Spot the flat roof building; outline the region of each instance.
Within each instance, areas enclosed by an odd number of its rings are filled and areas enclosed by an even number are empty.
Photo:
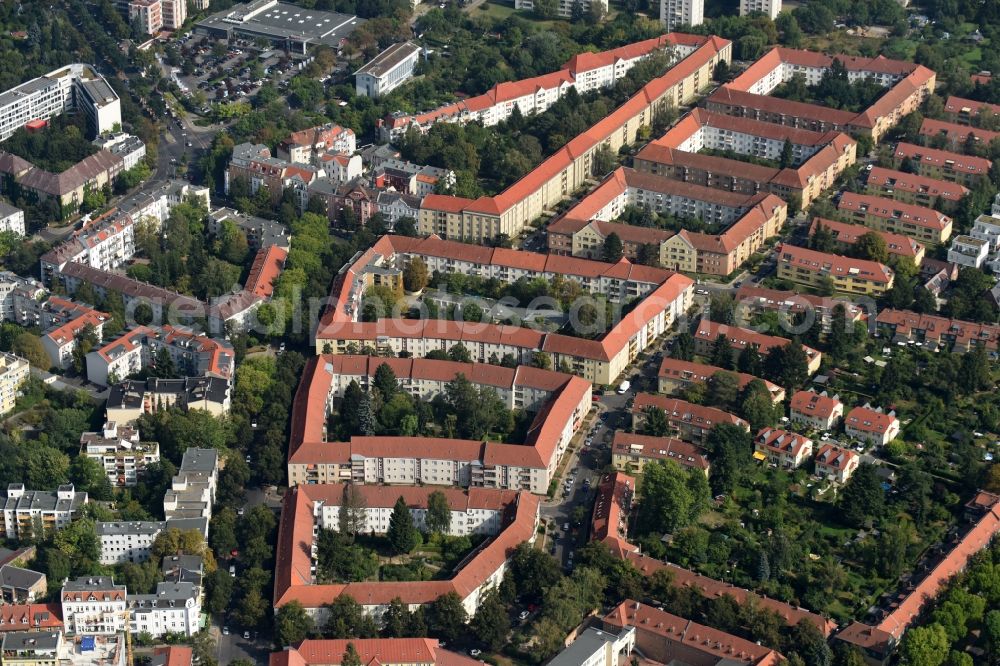
[[[358,95],[376,98],[387,94],[412,77],[421,53],[421,47],[409,41],[393,44],[355,72],[356,82],[356,90]]]
[[[351,15],[305,8],[272,0],[254,0],[253,2],[237,4],[228,10],[216,13],[194,24],[194,32],[218,39],[230,40],[238,38],[269,41],[274,47],[305,55],[310,47],[324,45],[339,49],[347,38],[363,20]]]

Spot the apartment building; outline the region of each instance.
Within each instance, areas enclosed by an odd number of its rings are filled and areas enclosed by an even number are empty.
[[[281,652],[271,653],[269,666],[340,666],[341,660],[349,645],[353,645],[363,664],[378,664],[382,666],[474,666],[478,662],[463,654],[445,649],[435,638],[377,638],[371,639],[318,640],[307,639],[295,647],[290,647]]]
[[[870,169],[866,183],[867,193],[897,200],[901,202],[927,207],[938,207],[938,204],[947,210],[954,210],[961,199],[969,193],[968,189],[958,183],[940,180],[875,166]]]
[[[578,12],[585,16],[589,16],[598,11],[601,17],[606,16],[608,12],[608,4],[607,0],[558,0],[556,7],[556,15],[561,18],[570,19],[577,15]],[[515,9],[523,11],[534,11],[534,0],[515,0],[514,5]]]
[[[845,484],[857,469],[860,463],[859,457],[854,451],[827,442],[821,446],[816,455],[814,475],[821,479],[825,479],[837,484]]]
[[[17,631],[28,632],[63,631],[63,626],[59,604],[53,603],[40,604],[36,603],[28,604],[12,604],[6,603],[0,606],[0,634]]]
[[[353,155],[357,150],[356,136],[353,130],[331,123],[314,127],[292,133],[278,144],[276,154],[278,159],[301,164],[311,164],[325,154]]]
[[[201,629],[201,587],[190,582],[158,582],[154,592],[150,594],[132,594],[125,597],[129,615],[130,631],[136,634],[147,633],[156,638],[161,638],[168,634],[192,637]]]
[[[73,354],[79,342],[81,336],[88,332],[92,333],[99,343],[103,338],[103,327],[110,317],[107,313],[97,311],[85,306],[77,306],[73,303],[75,316],[64,323],[46,331],[41,340],[42,345],[48,355],[53,367],[64,369],[69,368],[73,361]]]
[[[888,266],[881,263],[821,252],[784,243],[776,247],[777,274],[779,278],[812,287],[823,289],[830,285],[837,291],[847,293],[880,296],[893,287],[894,273]]]
[[[153,366],[163,354],[168,355],[178,375],[206,376],[230,379],[233,374],[235,356],[232,347],[227,341],[197,334],[188,329],[165,325],[161,326],[138,326],[124,333],[117,338],[88,353],[86,357],[87,376],[89,381],[102,386],[111,385]]]
[[[990,245],[989,241],[969,235],[958,235],[953,238],[947,254],[947,262],[965,267],[980,268],[987,262]]]
[[[128,618],[125,584],[114,584],[112,577],[97,576],[99,577],[81,577],[65,581],[60,594],[63,622],[67,633],[80,635],[87,634],[105,635],[125,632]]]
[[[986,147],[995,139],[1000,138],[1000,132],[992,131],[976,127],[943,121],[925,117],[920,127],[919,134],[931,142],[943,141],[945,147],[963,152],[972,152],[967,149],[971,146],[978,147]]]
[[[897,342],[917,343],[933,348],[938,347],[960,353],[967,352],[978,346],[984,346],[991,351],[997,351],[1000,338],[1000,326],[959,320],[934,315],[920,314],[908,311],[887,308],[879,311],[876,322],[879,332],[888,339]]]
[[[812,440],[793,432],[776,428],[765,428],[758,432],[754,439],[755,458],[762,460],[784,469],[795,469],[801,466],[813,453],[813,444]]]
[[[544,494],[561,457],[591,407],[591,385],[579,377],[523,366],[513,369],[492,365],[467,364],[418,358],[401,359],[338,355],[310,359],[297,395],[288,466],[289,485],[354,481],[360,483],[417,484],[528,490]],[[352,381],[368,387],[378,367],[384,364],[394,371],[402,389],[427,401],[442,393],[453,378],[461,373],[475,385],[494,390],[510,409],[520,409],[537,414],[524,444],[487,443],[441,438],[399,437],[352,437],[350,442],[331,443],[326,440],[325,414]]]
[[[660,461],[672,461],[686,469],[693,469],[708,474],[709,470],[709,462],[697,445],[672,437],[657,437],[616,431],[611,445],[612,463],[617,470],[637,474],[641,474],[646,465]]]
[[[7,539],[18,540],[41,539],[69,525],[88,500],[87,492],[76,492],[73,484],[60,485],[55,492],[26,490],[23,483],[14,483],[9,485],[3,498],[4,506],[4,533]]]
[[[123,162],[123,169],[127,171],[135,167],[146,155],[145,145],[139,137],[122,132],[113,132],[100,135],[93,141],[94,145],[122,158]]]
[[[171,488],[165,492],[163,503],[165,517],[167,521],[179,519],[210,519],[218,485],[219,455],[217,450],[191,447],[185,450],[177,474],[171,479]]]
[[[31,632],[12,631],[3,633],[1,648],[4,666],[58,666],[61,662],[60,657],[65,648],[61,631]]]
[[[790,344],[790,340],[786,338],[758,333],[752,330],[734,326],[729,326],[713,322],[707,319],[701,319],[694,334],[695,352],[701,356],[709,356],[717,338],[721,335],[727,339],[733,349],[734,359],[748,346],[755,346],[760,354],[765,358],[772,349]],[[817,350],[802,344],[807,359],[808,371],[811,375],[818,371],[821,361],[821,354]]]
[[[431,111],[414,115],[399,113],[392,114],[379,122],[380,137],[384,141],[398,140],[411,125],[423,132],[437,122],[480,122],[485,126],[492,126],[507,119],[515,107],[525,116],[544,112],[571,88],[581,94],[614,85],[638,62],[653,53],[667,52],[674,61],[688,56],[706,41],[704,37],[675,33],[670,33],[599,53],[583,52],[572,57],[560,70],[517,81],[499,83],[483,94],[443,106]]]
[[[358,95],[376,98],[386,95],[412,77],[414,73],[422,52],[421,46],[409,41],[393,44],[383,51],[361,68],[355,72],[356,84],[356,91]]]
[[[754,315],[766,312],[774,312],[793,325],[792,317],[802,318],[811,325],[814,321],[819,321],[824,331],[828,331],[832,323],[832,317],[837,306],[843,306],[846,322],[850,325],[862,320],[865,311],[845,297],[825,297],[809,294],[763,288],[750,284],[745,284],[736,291],[738,313],[748,319]]]
[[[635,630],[632,626],[623,628],[616,633],[601,630],[594,627],[586,627],[571,643],[548,662],[548,666],[615,666],[626,661],[633,650],[635,639]]]
[[[215,416],[222,416],[228,413],[231,405],[231,386],[228,380],[215,377],[189,377],[182,379],[165,379],[151,378],[147,380],[125,380],[112,386],[107,402],[106,411],[107,420],[123,424],[132,423],[142,415],[175,405],[184,409],[202,409]]]
[[[740,15],[743,16],[751,14],[763,14],[773,20],[777,18],[778,14],[781,12],[782,4],[781,0],[741,0],[740,5]]]
[[[0,415],[4,415],[13,411],[22,386],[27,380],[29,376],[29,363],[24,359],[9,353],[0,353]]]
[[[163,0],[130,0],[126,3],[127,11],[126,16],[130,25],[138,26],[139,30],[146,35],[156,35],[163,27]]]
[[[936,82],[936,74],[925,67],[909,62],[878,57],[830,56],[816,52],[778,47],[766,53],[730,83],[724,85],[710,97],[706,106],[709,110],[787,125],[823,131],[829,130],[842,131],[869,136],[876,143],[906,115],[919,109],[923,101],[933,92]],[[871,80],[889,89],[867,109],[859,113],[838,111],[818,105],[784,100],[768,96],[776,87],[798,76],[808,85],[816,85],[836,60],[843,66],[850,81]]]
[[[755,380],[763,382],[771,397],[772,402],[776,404],[782,402],[785,397],[785,389],[767,380],[746,373],[730,371],[716,366],[664,357],[658,372],[658,388],[659,392],[668,394],[683,391],[693,384],[698,383],[708,383],[719,371],[736,376],[739,390],[744,390],[748,384]]]
[[[783,227],[787,214],[787,204],[777,197],[763,193],[747,194],[731,192],[620,167],[597,188],[546,230],[550,253],[583,257],[600,256],[606,239],[612,232],[620,236],[625,256],[633,261],[655,257],[659,266],[679,271],[727,275],[737,268]],[[609,222],[620,216],[628,206],[637,206],[658,213],[674,215],[683,218],[701,218],[724,228],[720,234],[684,231],[676,233]]]
[[[311,494],[318,487],[307,485],[293,487],[285,496],[276,548],[274,606],[280,608],[293,601],[298,601],[317,622],[324,622],[327,616],[326,605],[342,594],[352,597],[360,604],[364,613],[379,618],[395,597],[411,608],[430,603],[443,594],[454,592],[461,598],[463,606],[470,616],[475,613],[485,592],[500,583],[508,567],[508,560],[517,545],[534,541],[539,523],[539,498],[527,492],[513,493],[503,509],[504,515],[499,532],[463,562],[448,580],[400,582],[368,582],[341,584],[312,584],[317,523],[322,517]]]
[[[85,192],[89,189],[101,189],[112,184],[114,180],[124,169],[124,159],[106,150],[100,150],[78,162],[61,173],[54,173],[38,167],[19,157],[0,151],[0,173],[4,176],[7,183],[13,182],[22,193],[33,197],[40,201],[54,201],[59,207],[60,219],[77,210],[83,200]]]
[[[945,103],[945,112],[949,120],[960,125],[970,126],[980,124],[980,120],[985,116],[994,116],[1000,113],[1000,105],[966,99],[955,96],[949,96]]]
[[[790,421],[800,423],[811,429],[819,431],[830,431],[843,419],[844,407],[837,396],[829,397],[825,391],[820,393],[802,390],[795,393],[790,402]]]
[[[224,177],[225,193],[229,193],[234,181],[241,180],[245,182],[251,194],[255,195],[262,188],[266,188],[273,204],[278,204],[286,190],[291,190],[295,195],[298,208],[303,210],[308,202],[310,186],[325,179],[327,174],[321,166],[312,164],[292,163],[272,156],[269,148],[262,144],[243,143],[235,146]]]
[[[704,0],[660,0],[660,22],[667,31],[673,31],[686,26],[694,26],[701,25],[704,21]]]
[[[659,109],[686,104],[693,100],[698,92],[711,85],[712,72],[719,62],[731,60],[731,43],[718,37],[708,37],[693,51],[660,77],[653,80],[620,107],[544,161],[527,175],[498,195],[474,200],[455,197],[426,197],[421,208],[420,233],[443,235],[481,243],[502,234],[514,238],[531,222],[585,183],[593,175],[592,160],[597,151],[606,148],[614,151],[635,141],[639,128],[647,126]]]
[[[47,595],[47,581],[46,574],[28,569],[7,564],[0,567],[0,593],[4,604],[31,604]]]
[[[831,233],[838,249],[842,251],[853,245],[866,233],[875,233],[885,241],[888,254],[912,260],[916,267],[920,265],[925,255],[926,249],[921,243],[906,235],[882,231],[876,231],[863,225],[853,224],[818,217],[813,219],[809,232],[810,237],[814,235],[820,226]]]
[[[777,666],[786,660],[781,654],[770,648],[679,616],[675,615],[628,598],[605,616],[602,621],[602,627],[607,631],[616,632],[630,627],[635,630],[635,649],[646,658],[660,664],[741,664],[747,666]]]
[[[721,423],[725,423],[737,426],[748,431],[750,426],[741,418],[717,408],[694,404],[680,399],[645,393],[637,393],[631,411],[633,429],[638,429],[645,420],[647,409],[659,409],[663,411],[671,428],[675,430],[679,439],[700,445],[704,445],[713,427]]]
[[[17,130],[32,120],[45,119],[70,111],[81,111],[87,116],[89,129],[94,136],[113,129],[115,125],[121,123],[120,100],[104,79],[89,65],[76,63],[65,66],[19,85],[0,94],[0,141],[6,140]]]
[[[843,192],[840,197],[837,208],[854,223],[863,224],[875,230],[906,235],[926,244],[940,244],[946,242],[951,236],[953,227],[951,218],[933,209],[899,202],[880,197],[849,192]]]
[[[9,204],[0,200],[0,233],[5,232],[9,232],[21,236],[25,235],[26,230],[23,210]]]
[[[983,178],[988,178],[991,164],[988,159],[920,146],[900,141],[896,146],[894,154],[894,163],[898,168],[905,160],[922,176],[958,183],[969,188],[975,187]]]
[[[151,555],[152,546],[158,536],[168,529],[176,529],[182,531],[196,530],[202,534],[207,536],[209,521],[205,518],[177,518],[167,521],[98,522],[95,528],[100,545],[100,564],[109,566],[128,562],[139,563],[147,561]]]
[[[81,451],[80,455],[93,459],[102,466],[111,484],[118,487],[131,487],[136,485],[148,466],[160,461],[158,442],[142,441],[138,429],[127,425],[120,426],[112,420],[104,424],[101,431],[83,432],[80,438]]]
[[[844,422],[845,432],[849,437],[870,443],[875,446],[883,446],[896,438],[900,431],[900,422],[893,412],[884,413],[880,408],[874,409],[866,405],[854,407],[846,416]]]

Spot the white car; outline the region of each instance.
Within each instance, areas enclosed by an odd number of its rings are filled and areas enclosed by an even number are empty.
[[[469,651],[470,656],[477,657],[481,655],[481,650],[474,648]]]
[[[522,611],[519,615],[519,619],[523,621],[524,620],[526,620],[529,616],[530,615],[529,611],[525,610],[526,611]]]

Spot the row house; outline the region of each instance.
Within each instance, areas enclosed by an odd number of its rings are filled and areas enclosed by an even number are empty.
[[[825,443],[818,451],[815,458],[815,476],[842,485],[846,483],[857,469],[860,463],[860,458],[854,451],[831,443]]]
[[[744,390],[754,380],[762,382],[766,388],[774,404],[781,403],[785,397],[785,389],[765,379],[741,372],[735,372],[707,364],[681,360],[665,357],[660,366],[658,373],[658,392],[669,394],[682,392],[695,383],[708,383],[718,372],[726,373],[737,377],[737,385],[740,391]]]
[[[964,196],[970,191],[959,183],[931,178],[924,176],[874,166],[869,170],[865,185],[867,193],[893,199],[905,203],[926,207],[942,208],[952,212]]]
[[[867,405],[854,407],[847,415],[844,420],[845,433],[852,438],[866,442],[875,446],[883,446],[896,438],[900,431],[900,423],[894,412],[885,413],[880,409],[874,409]]]
[[[968,188],[973,188],[989,176],[991,162],[987,159],[948,151],[925,147],[900,141],[896,146],[893,158],[894,165],[899,169],[905,161],[921,176],[958,183]]]
[[[788,338],[763,334],[749,329],[721,324],[702,318],[699,323],[694,335],[695,352],[701,356],[710,356],[712,348],[719,336],[723,336],[728,342],[733,350],[734,360],[746,347],[755,347],[762,357],[766,357],[771,350],[778,347],[783,347],[792,343]],[[806,356],[808,373],[812,374],[818,371],[822,358],[820,352],[805,345],[801,345]]]
[[[830,431],[843,419],[844,408],[838,396],[831,397],[825,392],[817,393],[813,391],[799,391],[792,396],[790,403],[790,421],[797,423],[801,423],[814,430],[821,431]]]
[[[796,433],[781,429],[773,428],[763,428],[754,438],[755,457],[768,462],[783,469],[797,469],[813,454],[813,444],[812,440]]]

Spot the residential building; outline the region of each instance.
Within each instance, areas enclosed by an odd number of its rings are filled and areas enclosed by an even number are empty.
[[[381,666],[475,666],[481,662],[458,652],[444,649],[435,638],[376,638],[372,639],[314,640],[308,639],[295,646],[271,654],[268,666],[340,666],[348,645],[353,645],[363,664],[377,664]]]
[[[325,153],[317,159],[323,170],[334,183],[341,184],[360,178],[362,175],[362,159],[360,155],[353,155],[330,153]]]
[[[603,618],[602,625],[605,630],[614,632],[629,628],[635,631],[635,650],[654,663],[667,664],[696,664],[700,665],[717,664],[749,666],[777,666],[785,661],[784,657],[773,649],[667,612],[628,598]]]
[[[163,27],[163,0],[128,0],[127,5],[127,17],[129,24],[137,26],[144,35],[156,35]]]
[[[221,416],[228,413],[231,405],[230,382],[225,379],[214,377],[189,377],[184,379],[165,379],[151,378],[147,380],[126,380],[112,386],[107,402],[106,411],[107,420],[122,424],[132,423],[142,415],[173,406],[177,406],[186,409],[202,409],[215,416]]]
[[[21,193],[38,201],[54,201],[59,207],[59,215],[62,219],[79,208],[87,189],[99,190],[111,185],[114,180],[124,169],[124,159],[106,150],[98,150],[60,173],[55,173],[42,169],[19,157],[0,151],[0,172],[5,178],[6,183],[14,183]]]
[[[163,6],[163,27],[168,30],[175,31],[181,28],[186,20],[187,16],[187,0],[162,0]]]
[[[943,208],[950,211],[956,207],[962,198],[968,194],[969,190],[958,183],[930,178],[923,176],[874,166],[869,170],[865,190],[870,194],[894,199],[902,202],[926,207]]]
[[[734,375],[737,379],[739,391],[745,389],[748,384],[755,380],[763,382],[775,404],[782,402],[785,397],[785,389],[767,380],[744,373],[731,371],[716,366],[664,357],[658,373],[659,380],[658,385],[659,392],[668,394],[677,393],[696,383],[707,383],[717,373],[722,372]]]
[[[659,409],[663,411],[671,428],[677,431],[677,435],[681,440],[704,445],[714,426],[723,423],[734,425],[748,431],[750,426],[743,419],[717,408],[694,404],[683,400],[645,393],[637,393],[631,410],[632,416],[632,427],[637,430],[644,421],[646,410],[650,408]]]
[[[859,465],[859,457],[854,451],[829,443],[825,443],[819,449],[815,458],[815,476],[840,484],[845,484],[857,469]]]
[[[882,231],[876,231],[868,227],[858,224],[853,224],[815,217],[809,231],[810,236],[814,235],[820,226],[829,231],[833,237],[839,251],[843,251],[854,245],[865,233],[874,233],[881,237],[886,243],[888,254],[911,259],[916,266],[920,266],[925,254],[925,247],[911,237],[906,235]]]
[[[356,152],[356,137],[353,130],[331,123],[310,128],[292,133],[279,143],[276,152],[278,159],[301,164],[310,164],[327,154],[351,156]]]
[[[996,211],[994,215],[980,215],[975,221],[973,226],[968,235],[974,238],[987,241],[988,245],[988,252],[992,255],[1000,251],[1000,217],[996,217]],[[992,204],[996,208],[997,204]]]
[[[192,447],[185,450],[178,472],[172,479],[171,487],[164,495],[163,503],[165,516],[168,522],[175,519],[210,519],[212,514],[212,505],[215,499],[218,482],[219,462],[218,450]]]
[[[924,118],[919,131],[920,135],[933,144],[938,140],[943,141],[945,147],[967,153],[972,152],[971,148],[988,146],[995,139],[1000,138],[1000,132],[987,130],[979,127],[957,124],[929,118]]]
[[[62,663],[59,658],[63,645],[63,637],[60,631],[30,632],[11,631],[3,634],[1,647],[3,664],[7,666],[58,666]]]
[[[138,429],[127,425],[120,426],[112,420],[104,424],[100,432],[84,432],[80,438],[81,449],[80,455],[93,459],[101,465],[113,486],[124,487],[135,486],[149,465],[160,462],[158,442],[142,441]]]
[[[311,184],[308,189],[309,199],[317,199],[323,203],[329,220],[337,226],[353,228],[366,226],[371,216],[378,212],[377,201],[378,192],[369,187],[361,177],[345,183],[338,183],[331,179],[321,179]]]
[[[237,180],[245,183],[250,193],[255,195],[262,188],[266,188],[273,204],[279,203],[287,190],[291,190],[295,195],[299,210],[305,209],[308,202],[310,186],[326,178],[326,173],[320,165],[292,163],[272,156],[270,149],[262,144],[243,143],[235,147],[225,174],[224,188],[228,195]]]
[[[224,340],[197,334],[189,329],[167,325],[159,326],[138,326],[125,332],[117,338],[88,353],[86,357],[87,379],[101,386],[111,385],[153,366],[167,359],[173,364],[174,372],[179,375],[215,377],[229,380],[233,377],[235,355],[231,344]],[[264,274],[259,271],[252,287],[259,292],[266,292]],[[284,252],[273,245],[275,252]],[[250,278],[254,278],[253,269]]]
[[[44,573],[7,564],[0,567],[0,593],[4,604],[31,604],[47,595],[47,579]]]
[[[30,80],[0,94],[0,141],[6,140],[17,130],[32,120],[47,119],[68,111],[82,111],[87,118],[89,129],[94,136],[112,130],[115,125],[121,123],[120,100],[104,79],[89,65],[77,63],[64,66],[38,78]]]
[[[83,335],[91,334],[98,343],[103,339],[103,329],[106,322],[110,320],[110,315],[71,301],[51,296],[46,303],[50,304],[48,308],[43,307],[36,313],[47,319],[51,319],[55,324],[41,336],[41,343],[49,358],[52,367],[63,369],[67,368],[73,363],[73,354]]]
[[[720,324],[702,318],[694,334],[695,352],[701,356],[709,356],[713,345],[720,335],[725,336],[733,350],[734,360],[746,347],[756,347],[758,352],[762,357],[766,357],[772,348],[783,347],[792,341],[786,338],[758,333],[752,330],[739,327]],[[818,371],[822,359],[819,351],[805,345],[801,345],[806,355],[808,372],[812,374]]]
[[[793,316],[802,317],[807,321],[819,321],[824,331],[828,331],[832,323],[835,309],[839,306],[843,307],[846,321],[851,327],[856,322],[861,321],[864,313],[863,309],[845,297],[823,297],[810,294],[764,288],[748,283],[738,288],[736,295],[738,314],[747,318],[766,312],[774,312],[787,320]]]
[[[700,91],[710,86],[712,73],[719,62],[731,60],[732,43],[717,37],[686,39],[687,45],[697,45],[662,76],[652,80],[624,104],[548,158],[518,181],[496,196],[476,199],[430,195],[425,198],[421,208],[420,232],[440,234],[439,228],[445,224],[448,238],[461,238],[480,243],[494,239],[501,234],[514,238],[530,223],[578,188],[593,175],[592,160],[598,150],[618,150],[621,146],[633,143],[640,127],[646,127],[657,110],[668,105],[677,107],[692,101]]]
[[[658,461],[672,461],[686,469],[694,469],[707,474],[709,470],[708,460],[696,445],[670,437],[657,437],[619,431],[615,432],[611,447],[612,463],[616,469],[640,475],[646,465]]]
[[[201,629],[201,587],[188,582],[173,583],[169,582],[158,582],[154,594],[128,594],[126,601],[129,614],[130,630],[135,633],[148,633],[155,638],[161,638],[167,634],[179,634],[190,638]]]
[[[958,235],[953,238],[947,254],[947,260],[951,263],[966,267],[981,268],[987,261],[989,254],[990,244],[988,240],[974,237],[970,235]]]
[[[128,562],[139,563],[147,561],[151,555],[152,546],[156,539],[164,530],[173,529],[184,531],[196,530],[207,537],[209,520],[205,518],[177,518],[167,521],[100,522],[96,523],[96,531],[101,547],[100,564],[105,565],[114,565]]]
[[[114,584],[112,577],[82,577],[64,582],[60,595],[64,625],[67,634],[117,634],[125,631],[128,620],[126,593],[126,585]]]
[[[26,234],[26,230],[23,210],[0,200],[0,232],[10,232],[22,237]]]
[[[621,472],[603,473],[597,484],[597,493],[591,520],[591,539],[603,544],[616,553],[635,548],[627,542],[628,526],[628,519],[637,485],[635,478]]]
[[[896,438],[900,431],[900,423],[894,412],[883,413],[881,409],[872,409],[869,405],[854,407],[847,415],[844,420],[845,433],[850,437],[867,442],[875,446],[883,446]]]
[[[837,208],[853,222],[867,226],[875,230],[907,235],[926,244],[938,244],[946,242],[951,235],[953,226],[951,218],[933,209],[899,202],[875,196],[844,192],[840,197]]]
[[[30,370],[28,362],[24,359],[9,353],[0,353],[0,415],[8,414],[15,408],[17,399],[20,393],[20,389],[28,379]]]
[[[939,348],[960,353],[969,351],[978,346],[982,346],[991,351],[997,351],[1000,338],[1000,326],[989,324],[964,321],[939,316],[886,308],[879,311],[876,321],[879,334],[894,342],[905,342],[933,348]]]
[[[218,234],[226,222],[231,222],[246,235],[250,250],[255,252],[272,245],[276,245],[286,250],[290,248],[290,234],[288,228],[280,222],[253,216],[244,215],[233,209],[223,207],[210,211],[207,222],[209,233]]]
[[[781,0],[741,0],[740,5],[740,16],[758,13],[764,14],[773,20],[777,18],[778,14],[781,12],[782,4]]]
[[[57,603],[35,604],[11,604],[5,603],[0,606],[0,634],[14,631],[31,632],[63,631],[63,624],[61,616],[61,606]]]
[[[982,179],[988,178],[991,164],[988,159],[920,146],[900,141],[896,146],[894,156],[894,163],[900,167],[905,160],[919,175],[958,183],[969,188],[975,187]]]
[[[130,170],[139,164],[146,154],[145,145],[139,137],[122,132],[102,134],[93,141],[96,146],[122,158],[123,162],[123,170]],[[139,0],[145,2],[150,0]]]
[[[984,116],[991,117],[1000,114],[1000,105],[960,98],[955,96],[949,96],[945,103],[945,112],[949,120],[960,125],[979,125]]]
[[[9,540],[40,539],[68,526],[88,500],[87,492],[76,492],[72,484],[60,485],[56,492],[25,490],[24,484],[15,483],[8,486],[4,499],[4,534]]]
[[[270,299],[273,294],[275,285],[283,270],[288,256],[288,250],[276,245],[271,245],[258,251],[255,257],[246,282],[246,290],[262,299]]]
[[[779,278],[823,290],[829,286],[838,291],[847,293],[880,296],[892,288],[894,280],[894,272],[887,266],[881,263],[817,251],[784,243],[777,246],[775,250],[777,258],[777,274]]]
[[[416,196],[403,193],[388,191],[378,191],[376,198],[376,204],[379,212],[390,229],[393,229],[396,222],[405,217],[410,218],[415,222],[419,217],[421,198]]]
[[[580,13],[584,16],[598,15],[603,18],[608,12],[608,0],[558,0],[556,7],[556,16],[567,19],[572,18]],[[527,11],[534,11],[535,0],[515,0],[514,6],[516,10]]]
[[[624,627],[614,633],[605,631],[592,627],[587,627],[571,643],[548,662],[547,666],[616,666],[626,661],[634,647],[636,631],[634,627]]]
[[[317,622],[325,622],[327,615],[326,606],[340,595],[345,594],[357,600],[365,614],[379,618],[395,597],[411,608],[430,603],[440,596],[452,592],[458,595],[470,616],[474,614],[486,592],[501,583],[508,567],[508,559],[520,543],[534,543],[539,523],[539,497],[527,492],[511,493],[503,509],[504,515],[499,532],[460,564],[449,579],[429,581],[385,582],[367,582],[340,584],[314,584],[312,575],[317,531],[324,517],[311,493],[315,491],[322,492],[321,487],[300,484],[285,494],[277,543],[275,567],[274,607],[278,609],[293,601],[298,601]],[[409,664],[421,662],[412,660],[403,663]],[[329,658],[319,663],[329,664]]]
[[[831,431],[843,417],[844,411],[843,405],[837,396],[829,397],[825,391],[820,393],[802,390],[795,393],[790,402],[790,421],[804,424],[815,431]]]
[[[668,32],[674,31],[686,26],[694,26],[701,25],[704,21],[704,0],[660,0],[660,22]]]
[[[416,358],[403,359],[345,355],[328,355],[309,360],[296,398],[288,467],[289,485],[346,482],[373,484],[481,487],[529,491],[544,495],[561,457],[591,406],[591,385],[579,377],[532,367],[503,368],[493,364],[474,364]],[[326,412],[352,381],[367,388],[380,365],[391,367],[402,387],[413,396],[428,400],[445,391],[447,383],[460,373],[475,385],[494,390],[510,409],[520,409],[536,414],[525,442],[517,444],[417,437],[357,436],[344,443],[329,443],[324,425]]]
[[[412,77],[422,52],[421,46],[409,41],[393,44],[355,72],[357,95],[377,98],[386,95]]]
[[[798,434],[786,430],[767,427],[758,432],[754,439],[755,456],[783,469],[795,469],[799,467],[813,454],[813,444],[812,440]]]
[[[193,666],[193,651],[191,647],[174,645],[154,648],[150,666]]]
[[[439,186],[451,187],[455,186],[455,174],[452,170],[426,165],[421,165],[397,159],[386,159],[379,162],[377,166],[373,166],[371,182],[376,188],[392,189],[422,198],[435,192]]]

